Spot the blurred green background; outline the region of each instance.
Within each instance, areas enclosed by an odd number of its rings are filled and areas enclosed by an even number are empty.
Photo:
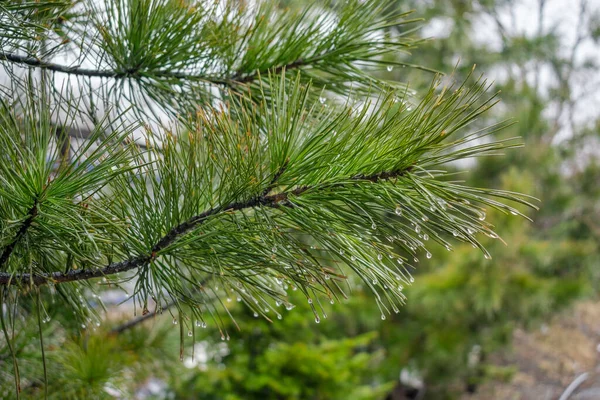
[[[108,321],[95,331],[80,332],[67,315],[54,315],[47,327],[48,347],[49,379],[59,398],[289,399],[334,399],[557,398],[569,382],[599,360],[594,346],[589,351],[588,364],[563,368],[554,382],[549,372],[543,387],[535,379],[527,384],[517,381],[524,368],[517,355],[522,340],[540,341],[571,323],[568,316],[584,304],[592,312],[600,308],[596,301],[600,282],[600,165],[598,158],[600,131],[599,63],[600,9],[599,1],[537,0],[434,0],[428,1],[397,1],[398,10],[416,9],[415,16],[424,18],[411,34],[427,38],[412,55],[397,55],[401,59],[445,72],[449,79],[463,80],[477,63],[476,73],[492,79],[502,101],[477,123],[483,126],[510,118],[515,124],[495,135],[499,138],[521,136],[526,147],[499,157],[474,160],[461,178],[477,185],[527,193],[541,199],[540,211],[522,210],[534,220],[530,223],[489,213],[487,220],[494,223],[508,245],[490,240],[486,244],[493,257],[490,261],[466,245],[449,252],[437,247],[431,259],[422,261],[414,273],[415,283],[405,289],[407,304],[396,314],[384,320],[370,294],[357,289],[349,300],[334,305],[322,304],[329,317],[316,324],[304,299],[294,310],[282,310],[283,319],[271,323],[254,315],[233,299],[227,303],[240,329],[231,322],[227,335],[210,327],[195,330],[195,344],[188,338],[183,362],[179,362],[179,331],[167,316],[117,335],[106,333],[119,319],[109,311]],[[409,82],[417,94],[429,85],[434,75],[417,69],[395,67],[376,72],[385,77]],[[23,346],[19,348],[24,376],[41,375],[40,358],[23,331]],[[560,347],[576,345],[577,337],[569,334],[553,347],[556,355],[549,363],[573,362],[572,358],[561,360]],[[12,382],[2,383],[3,396],[10,398]],[[288,0],[281,7],[302,7],[304,1]],[[25,390],[33,399],[42,390],[33,386]],[[0,363],[10,362],[6,348],[1,350]],[[599,326],[589,342],[600,341]]]

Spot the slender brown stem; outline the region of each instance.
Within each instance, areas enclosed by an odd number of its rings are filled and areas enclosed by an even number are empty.
[[[27,213],[27,215],[20,228],[13,239],[4,249],[0,257],[0,268],[2,268],[7,262],[19,241],[24,237],[31,225],[38,212],[38,203],[36,198],[33,205]]]
[[[0,285],[31,285],[38,286],[50,283],[60,283],[84,280],[106,276],[135,269],[148,264],[163,251],[176,242],[179,237],[189,232],[206,221],[210,217],[221,213],[237,211],[258,207],[276,207],[289,206],[290,197],[298,196],[312,189],[321,189],[342,186],[343,182],[336,184],[319,187],[301,186],[290,191],[265,196],[260,195],[245,201],[229,203],[229,205],[216,207],[195,216],[173,228],[154,245],[150,254],[139,255],[123,261],[110,264],[103,268],[83,270],[71,270],[67,272],[56,272],[44,274],[16,274],[0,273]],[[359,174],[350,178],[351,181],[367,181],[375,183],[380,181],[399,177],[409,172],[413,167],[408,167],[404,169],[393,171],[385,171],[367,175]]]

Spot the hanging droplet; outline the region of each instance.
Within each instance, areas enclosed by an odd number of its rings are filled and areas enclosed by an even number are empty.
[[[386,319],[386,316],[383,314],[381,314],[381,319],[384,320]]]
[[[332,304],[334,304],[334,300],[332,299],[330,299],[330,304],[334,305]]]
[[[498,235],[494,232],[492,232],[488,235],[492,238],[497,239],[498,237]]]
[[[414,278],[411,276],[409,280],[411,282],[409,283],[414,283]]]
[[[395,209],[395,214],[399,216],[403,215],[402,214],[402,210],[400,206],[397,206]]]
[[[189,331],[188,332],[188,337],[192,337],[193,334],[191,330]]]
[[[423,216],[422,219],[423,222],[427,222],[429,221],[429,217],[427,216]]]
[[[468,227],[467,229],[467,233],[471,235],[472,233],[473,235],[474,231],[472,228]]]
[[[226,300],[227,302],[231,302],[233,300],[231,298],[227,298]]]
[[[372,229],[375,230],[377,229],[377,225],[373,222],[371,226]]]
[[[286,304],[285,306],[286,310],[290,311],[291,310],[295,307],[294,306],[293,304]]]
[[[173,324],[175,325],[179,323],[178,322],[176,318],[173,318],[172,323]]]
[[[423,240],[428,241],[429,239],[429,235],[425,233],[423,236]]]
[[[280,321],[282,319],[282,315],[281,314],[277,314],[277,317]]]
[[[324,274],[324,278],[325,280],[329,280],[330,279],[330,275],[328,274]]]
[[[260,315],[259,314],[255,312],[254,312],[253,316],[256,318]]]
[[[238,296],[236,300],[238,301],[236,302],[241,302],[242,301],[241,297]]]
[[[393,66],[392,65],[388,65],[386,69],[387,69],[388,72],[391,72],[393,70]]]
[[[449,245],[445,245],[445,247],[447,251],[451,251],[451,247]]]
[[[378,283],[378,281],[375,277],[372,281],[373,285],[377,285]]]
[[[415,263],[418,263],[419,261],[417,257],[414,257],[413,260]]]
[[[224,341],[225,341],[226,338],[224,334],[221,334],[221,340]]]
[[[271,250],[272,250],[272,253],[276,253],[277,251],[277,247],[273,246]]]
[[[421,227],[418,225],[415,226],[415,231],[416,233],[420,233],[421,231]]]
[[[383,258],[383,255],[382,254],[378,254],[377,257],[377,258],[380,262]]]
[[[490,258],[491,260],[491,255],[487,253],[484,253],[484,258],[489,260]]]
[[[321,96],[320,98],[319,96],[319,101],[322,105],[323,104],[326,102],[326,98]]]
[[[457,230],[453,230],[452,233],[454,237],[457,237],[459,234]]]
[[[356,261],[356,257],[353,255],[349,258],[351,258],[351,261]]]
[[[307,300],[308,304],[312,304],[313,302],[312,298],[308,298]]]
[[[400,258],[399,259],[398,257],[397,262],[399,265],[403,265],[404,261]]]
[[[430,259],[432,256],[433,255],[429,252],[426,253],[426,258]]]
[[[514,210],[512,210],[509,212],[513,215],[518,215],[518,212]]]
[[[340,255],[344,255],[344,250],[342,249],[340,249],[339,252]]]
[[[320,323],[320,319],[317,315],[315,318],[315,321],[317,324]]]
[[[401,291],[399,292],[403,291],[404,287],[401,285],[398,286],[398,291]]]
[[[484,221],[486,218],[486,213],[482,211],[479,216],[479,220],[482,221]]]

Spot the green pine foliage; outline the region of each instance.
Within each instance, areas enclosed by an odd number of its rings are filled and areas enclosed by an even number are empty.
[[[186,334],[207,323],[229,338],[233,312],[224,299],[237,297],[252,313],[271,321],[280,317],[280,307],[306,302],[318,323],[326,315],[324,304],[346,298],[357,284],[367,288],[381,318],[397,313],[406,299],[404,287],[412,285],[415,264],[431,257],[431,247],[467,243],[491,257],[483,242],[500,236],[486,219],[486,212],[525,216],[534,199],[516,192],[474,186],[459,179],[453,165],[462,160],[497,155],[522,144],[518,139],[497,139],[491,136],[509,123],[481,124],[481,115],[497,102],[484,78],[435,78],[431,85],[416,96],[403,84],[376,76],[385,65],[413,65],[401,59],[389,60],[414,46],[407,13],[394,12],[390,1],[349,1],[326,10],[315,3],[295,11],[284,11],[268,0],[252,7],[234,1],[210,4],[163,0],[112,0],[108,2],[16,2],[0,8],[2,48],[0,60],[11,83],[2,87],[0,137],[0,296],[2,300],[2,387],[6,393],[80,398],[105,396],[107,387],[127,366],[144,364],[134,357],[146,360],[144,339],[132,337],[130,354],[126,354],[126,339],[73,338],[56,331],[93,330],[102,319],[100,295],[105,287],[125,287],[138,315],[168,311],[179,328],[180,357],[184,359]],[[312,369],[302,364],[289,374],[319,381],[323,393],[333,393],[372,356],[354,352],[374,339],[369,334],[337,343],[281,344],[277,359],[263,358],[261,368],[285,370],[299,350],[306,364],[315,364],[323,352],[331,352],[330,366],[349,359],[349,370]],[[302,385],[275,387],[277,379],[263,385],[284,396],[301,398],[310,395]],[[91,121],[92,127],[83,139],[81,120]],[[235,377],[223,374],[220,379],[235,381]],[[64,368],[46,368],[49,361]],[[249,392],[260,391],[247,382]]]

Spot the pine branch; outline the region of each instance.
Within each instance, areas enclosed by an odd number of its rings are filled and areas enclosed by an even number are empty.
[[[29,210],[26,217],[17,233],[14,238],[5,248],[0,257],[0,268],[4,267],[5,263],[7,262],[19,241],[23,238],[32,224],[34,219],[38,213],[38,202],[36,198],[33,205]]]
[[[153,261],[161,251],[177,241],[179,237],[189,232],[203,223],[210,217],[218,214],[258,207],[273,207],[290,206],[289,199],[293,196],[298,196],[310,190],[318,187],[302,186],[288,192],[257,196],[246,201],[230,203],[226,206],[215,207],[189,219],[172,229],[155,244],[150,254],[141,255],[119,262],[110,264],[103,268],[91,270],[71,270],[67,272],[55,272],[48,274],[32,274],[26,273],[13,275],[6,273],[0,273],[0,285],[29,285],[40,286],[50,283],[54,284],[85,280],[107,276],[139,268]],[[369,175],[356,175],[349,180],[356,181],[367,181],[375,183],[384,180],[401,177],[413,168],[409,167],[405,170],[381,172]],[[328,188],[339,186],[343,184],[327,185]]]

